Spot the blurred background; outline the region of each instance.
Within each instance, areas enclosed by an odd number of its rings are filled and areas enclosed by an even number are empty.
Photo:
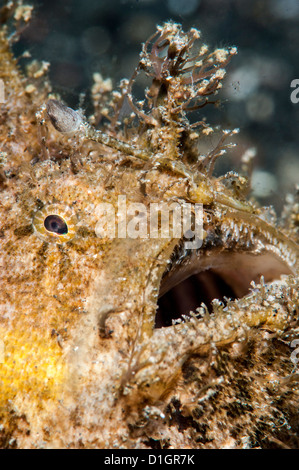
[[[238,169],[241,156],[248,147],[255,147],[257,151],[253,176],[253,193],[263,205],[273,204],[279,213],[284,202],[286,194],[294,191],[295,184],[299,184],[299,105],[291,101],[291,81],[299,78],[299,0],[63,0],[32,0],[35,10],[30,26],[23,33],[20,42],[15,46],[17,56],[28,50],[33,58],[50,62],[50,75],[53,87],[70,106],[79,107],[79,94],[86,93],[86,104],[88,108],[88,91],[92,84],[92,74],[99,71],[104,78],[111,77],[115,88],[121,78],[129,78],[137,64],[141,45],[155,30],[155,26],[171,19],[182,24],[184,31],[193,26],[201,30],[203,42],[209,45],[210,49],[235,45],[238,49],[238,55],[233,58],[227,70],[227,76],[219,96],[222,101],[221,108],[208,109],[208,121],[214,124],[220,124],[225,128],[240,127],[240,133],[235,139],[237,146],[229,152],[217,170]],[[200,112],[205,116],[207,107]]]

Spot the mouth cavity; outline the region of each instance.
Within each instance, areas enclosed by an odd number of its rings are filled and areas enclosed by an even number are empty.
[[[190,310],[196,314],[196,310],[203,302],[211,313],[212,310],[212,300],[217,299],[225,303],[227,299],[239,299],[247,295],[250,291],[251,282],[259,283],[262,275],[266,283],[279,280],[281,275],[288,275],[293,273],[286,263],[273,254],[268,252],[257,255],[246,252],[237,252],[213,250],[204,254],[200,252],[194,252],[185,257],[182,261],[173,261],[171,267],[163,276],[160,288],[158,304],[156,313],[155,328],[171,326],[175,320],[182,319],[190,314]]]

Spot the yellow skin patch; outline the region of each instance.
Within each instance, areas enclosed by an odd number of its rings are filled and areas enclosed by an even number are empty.
[[[1,370],[1,389],[0,406],[1,410],[7,403],[18,395],[20,390],[23,390],[24,397],[28,396],[40,403],[45,400],[53,399],[61,393],[61,386],[65,380],[65,365],[62,360],[62,351],[58,344],[42,336],[38,330],[24,331],[20,327],[8,332],[1,328],[0,333],[5,345],[4,352],[3,362],[0,366]]]

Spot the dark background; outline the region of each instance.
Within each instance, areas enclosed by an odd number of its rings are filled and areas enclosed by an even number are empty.
[[[293,104],[290,99],[292,79],[299,78],[299,0],[83,0],[34,0],[35,10],[32,24],[22,33],[21,42],[15,47],[18,55],[29,49],[32,58],[51,62],[50,75],[54,89],[70,106],[79,107],[79,94],[86,93],[85,103],[88,109],[88,91],[92,83],[92,74],[99,71],[105,78],[112,77],[115,88],[121,78],[130,77],[138,61],[140,46],[154,31],[156,25],[170,19],[182,23],[184,31],[193,26],[201,30],[202,40],[212,48],[234,45],[238,47],[238,55],[232,59],[221,94],[222,108],[210,110],[208,117],[212,123],[219,123],[225,128],[240,127],[241,133],[236,139],[237,147],[229,152],[226,169],[238,169],[240,156],[246,148],[254,146],[257,150],[254,178],[255,194],[262,204],[273,204],[280,211],[287,192],[291,192],[299,181],[299,160],[298,153],[299,131],[299,104]]]

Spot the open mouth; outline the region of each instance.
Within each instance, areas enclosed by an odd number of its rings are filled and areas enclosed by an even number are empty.
[[[194,251],[181,258],[175,252],[169,269],[165,272],[161,283],[155,323],[155,328],[171,326],[175,320],[187,318],[191,311],[196,313],[196,309],[204,303],[210,312],[212,309],[212,300],[217,299],[225,303],[227,299],[240,299],[249,293],[252,281],[259,283],[262,275],[266,283],[279,280],[281,275],[294,274],[284,261],[271,252],[266,252],[257,255],[246,251],[237,252],[213,248],[215,249]]]

